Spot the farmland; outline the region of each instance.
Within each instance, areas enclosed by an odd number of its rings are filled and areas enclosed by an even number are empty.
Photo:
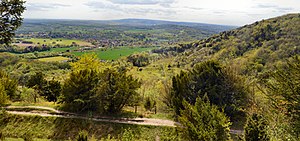
[[[97,49],[95,52],[95,50],[83,52],[71,52],[76,56],[80,56],[84,54],[90,54],[95,53],[99,59],[106,60],[115,60],[125,56],[132,55],[130,54],[137,53],[147,51],[149,51],[158,47],[117,47],[119,48],[102,49]]]
[[[22,46],[37,45],[41,44],[50,45],[55,45],[59,44],[61,46],[69,46],[75,43],[80,46],[92,46],[92,44],[85,41],[71,39],[57,38],[28,38],[30,39],[24,38],[19,38],[16,40],[23,42],[28,42],[26,43],[19,43],[15,44],[18,46]]]
[[[46,62],[57,62],[66,61],[70,60],[70,58],[62,57],[50,57],[46,58],[42,58],[38,59],[39,61]]]

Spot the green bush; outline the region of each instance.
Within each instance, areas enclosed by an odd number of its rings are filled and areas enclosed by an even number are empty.
[[[8,95],[7,97],[5,89],[1,82],[0,81],[0,105],[2,105],[6,103],[8,99]]]
[[[269,141],[270,139],[269,135],[268,134],[268,123],[266,119],[261,115],[255,114],[254,114],[249,117],[248,116],[247,122],[244,129],[245,131],[245,140],[248,141]]]
[[[205,96],[204,100],[197,98],[195,105],[191,105],[187,102],[185,101],[183,102],[184,108],[186,110],[181,110],[181,115],[179,118],[179,120],[182,126],[180,129],[183,131],[184,136],[188,139],[192,141],[210,141],[214,140],[219,141],[225,141],[230,140],[230,136],[229,132],[230,132],[229,126],[230,126],[229,118],[223,113],[219,111],[217,106],[213,105],[211,105],[207,97]]]

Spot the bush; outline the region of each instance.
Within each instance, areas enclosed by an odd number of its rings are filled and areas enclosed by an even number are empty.
[[[0,105],[4,105],[7,101],[8,99],[8,95],[7,97],[6,92],[4,87],[0,81]]]
[[[249,103],[249,95],[248,88],[241,82],[244,82],[242,78],[232,73],[217,62],[213,61],[207,61],[195,66],[194,69],[188,72],[181,72],[178,76],[173,77],[172,82],[172,89],[171,96],[167,96],[172,99],[171,100],[172,105],[170,106],[174,108],[176,115],[180,115],[180,110],[183,109],[182,101],[185,100],[191,104],[195,104],[197,97],[203,97],[206,93],[211,103],[217,105],[219,109],[224,108],[224,112],[231,118],[235,118],[240,115],[243,114],[243,110],[246,109]]]
[[[156,105],[156,101],[153,100],[149,97],[147,97],[144,103],[144,108],[149,111],[151,111]]]
[[[230,136],[229,132],[230,132],[229,126],[230,126],[229,118],[226,117],[225,114],[219,111],[217,106],[213,105],[211,105],[207,97],[205,95],[204,100],[197,98],[196,102],[194,106],[185,101],[183,102],[184,108],[186,110],[181,110],[181,115],[179,118],[179,120],[182,125],[181,129],[183,132],[185,137],[190,140],[193,141],[209,141],[213,140],[222,141],[230,140]]]
[[[264,117],[262,115],[254,114],[249,117],[248,116],[247,122],[244,129],[245,131],[245,140],[248,141],[269,141],[270,139],[269,135],[268,134],[268,123]]]

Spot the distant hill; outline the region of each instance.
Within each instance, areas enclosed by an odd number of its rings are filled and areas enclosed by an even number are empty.
[[[70,20],[50,19],[25,19],[24,22],[24,26],[32,24],[37,24],[58,23],[66,25],[94,25],[92,26],[99,25],[97,26],[104,25],[117,25],[136,26],[149,26],[168,25],[174,25],[183,26],[194,27],[204,30],[202,31],[209,30],[213,32],[219,32],[228,30],[236,28],[236,26],[222,25],[210,24],[204,23],[186,22],[182,22],[166,21],[160,20],[140,19],[130,19],[110,20]]]
[[[154,20],[133,19],[129,19],[105,21],[79,20],[56,20],[34,19],[25,19],[23,24],[17,32],[17,37],[24,38],[63,38],[84,40],[100,46],[104,46],[108,47],[115,46],[166,46],[179,43],[195,41],[206,38],[214,34],[229,30],[235,27],[230,26],[196,23],[178,22],[174,22]]]
[[[174,65],[178,63],[188,68],[199,62],[210,59],[218,60],[234,68],[238,71],[243,74],[253,75],[272,69],[276,66],[280,66],[285,63],[286,59],[289,59],[296,55],[300,55],[300,14],[290,14],[265,20],[241,27],[230,31],[226,31],[215,35],[209,38],[187,44],[183,44],[170,48],[165,48],[153,51],[157,53],[172,54],[176,54],[173,63]]]

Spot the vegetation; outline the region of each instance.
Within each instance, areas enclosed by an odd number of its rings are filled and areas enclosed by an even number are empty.
[[[181,115],[179,118],[179,120],[183,127],[182,128],[185,137],[191,141],[199,140],[206,141],[214,140],[221,141],[225,141],[230,140],[229,129],[230,124],[229,120],[225,115],[225,114],[219,111],[217,106],[213,105],[211,105],[209,101],[207,96],[206,95],[202,98],[204,99],[198,98],[197,97],[196,102],[194,106],[189,104],[187,101],[183,101],[184,109],[185,110],[181,110]]]
[[[0,37],[0,44],[4,44],[8,45],[12,40],[15,34],[15,29],[16,31],[19,26],[20,28],[23,18],[21,17],[23,12],[25,11],[25,7],[23,6],[25,2],[21,0],[2,0],[0,3],[0,32],[1,30]]]
[[[243,114],[243,109],[246,109],[250,97],[246,88],[241,78],[233,74],[231,74],[223,68],[219,63],[212,61],[208,61],[195,66],[193,70],[187,73],[183,72],[173,78],[173,90],[170,94],[171,100],[175,111],[177,115],[180,115],[180,110],[184,108],[182,104],[182,100],[186,100],[189,104],[195,104],[197,97],[203,97],[206,93],[210,101],[210,102],[216,105],[221,109],[224,108],[225,113],[232,118],[239,115]]]
[[[248,141],[269,141],[270,139],[268,133],[268,124],[266,120],[262,115],[254,114],[250,116],[249,116],[247,120],[247,122],[245,126],[245,140]]]
[[[70,75],[69,79],[66,80],[62,91],[62,97],[61,102],[66,104],[68,108],[69,107],[75,108],[72,111],[82,111],[86,110],[91,111],[99,111],[102,113],[110,113],[112,114],[120,112],[124,106],[134,102],[138,100],[138,93],[135,92],[136,89],[140,87],[140,83],[130,75],[126,75],[126,70],[110,68],[105,69],[104,71],[100,71],[99,64],[95,57],[91,57],[85,56],[77,63],[73,64],[73,69]]]
[[[144,126],[95,122],[91,120],[75,119],[67,119],[55,117],[23,116],[8,113],[4,111],[0,111],[0,128],[1,137],[12,137],[33,140],[37,138],[45,138],[55,140],[97,139],[110,140],[230,140],[229,130],[238,131],[244,130],[245,140],[299,140],[300,127],[299,102],[299,75],[300,69],[299,48],[300,18],[299,14],[289,14],[220,33],[205,39],[202,38],[223,29],[204,30],[197,25],[170,25],[162,24],[142,26],[117,25],[92,23],[83,21],[71,24],[67,21],[44,21],[34,20],[30,23],[26,23],[18,32],[19,37],[14,42],[19,45],[8,48],[4,45],[0,45],[0,51],[9,53],[0,53],[0,105],[43,105],[74,112],[82,116],[105,117],[109,118],[148,117],[175,119],[180,122],[177,128]],[[16,111],[50,113],[46,110],[17,109]],[[1,36],[2,44],[9,44],[12,34],[5,38]],[[80,45],[79,40],[84,43],[89,42],[91,46]],[[2,4],[6,2],[22,2],[17,1],[1,1]],[[20,44],[30,44],[31,48]],[[83,134],[78,135],[80,131],[87,131]],[[43,30],[40,25],[47,25]],[[66,42],[71,45],[62,46]]]
[[[128,136],[130,131],[134,136],[134,140],[155,140],[156,136],[158,136],[163,140],[171,139],[182,140],[186,140],[179,135],[176,134],[175,130],[171,127],[140,126],[140,125],[123,124],[99,122],[89,121],[91,120],[75,119],[68,119],[56,117],[25,116],[15,115],[8,114],[4,115],[1,114],[0,119],[0,125],[2,132],[5,137],[23,138],[25,134],[30,132],[31,138],[35,139],[37,138],[41,139],[64,140],[75,140],[79,133],[84,130],[89,133],[88,139],[92,138],[93,135],[96,140],[106,139],[110,139],[121,140],[123,136]]]

